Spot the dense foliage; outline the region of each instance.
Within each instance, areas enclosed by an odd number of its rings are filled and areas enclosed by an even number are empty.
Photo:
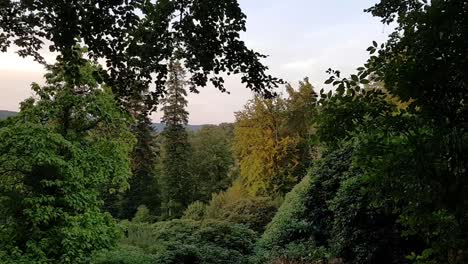
[[[5,263],[175,263],[259,263],[304,263],[463,264],[468,262],[468,156],[467,113],[468,3],[464,1],[381,0],[367,11],[396,27],[385,44],[371,43],[369,60],[348,77],[330,68],[327,82],[335,89],[317,94],[307,78],[300,82],[297,89],[288,84],[285,88],[286,94],[273,97],[271,89],[281,81],[265,74],[267,68],[258,61],[264,56],[246,48],[239,38],[239,32],[244,30],[245,20],[236,0],[203,1],[199,0],[127,1],[7,1],[0,3],[0,48],[7,50],[11,44],[18,45],[20,54],[43,62],[40,50],[46,40],[59,55],[57,64],[49,66],[45,86],[32,85],[37,97],[23,101],[19,115],[0,122],[0,262]],[[222,72],[245,74],[241,80],[256,93],[236,115],[236,123],[204,127],[191,134],[186,129],[188,119],[186,86],[193,91],[209,82],[224,91]],[[159,136],[153,131],[148,117],[157,102],[162,103],[164,130]],[[108,66],[104,69],[85,60],[82,53],[92,59],[104,59]],[[121,220],[119,229],[109,213]],[[153,94],[148,90],[151,82],[157,84]]]
[[[82,78],[78,79],[72,84],[64,75],[64,63],[59,61],[46,76],[47,82],[43,87],[33,83],[33,89],[37,95],[36,99],[28,99],[22,105],[21,114],[0,124],[0,248],[0,256],[4,261],[13,263],[21,256],[27,263],[88,263],[90,253],[97,249],[111,247],[117,235],[111,216],[101,212],[101,192],[114,192],[128,188],[127,179],[131,174],[129,157],[134,141],[133,136],[128,128],[128,117],[120,111],[109,89],[104,86],[99,86],[92,76],[94,66],[88,63],[80,69]]]
[[[136,120],[131,129],[137,140],[136,144],[131,155],[132,175],[129,181],[129,189],[124,193],[105,197],[104,209],[109,212],[115,217],[119,219],[129,219],[134,216],[139,206],[143,205],[150,209],[153,215],[159,214],[161,210],[161,191],[160,180],[158,176],[157,166],[160,162],[160,144],[148,116],[143,113],[136,113]]]
[[[221,127],[217,126],[204,126],[201,130],[189,136],[190,142],[192,148],[192,152],[190,160],[190,169],[194,184],[191,191],[195,193],[195,199],[201,201],[207,202],[211,199],[211,195],[220,191],[226,190],[231,184],[234,176],[232,172],[235,165],[233,154],[231,150],[231,144],[232,140],[227,131]]]
[[[105,263],[109,264],[126,263],[132,263],[131,257],[141,259],[143,263],[165,264],[188,263],[213,264],[217,263],[222,264],[238,264],[245,263],[247,257],[252,254],[256,237],[254,232],[242,226],[225,222],[215,221],[174,220],[166,222],[160,222],[153,224],[139,224],[129,223],[125,228],[126,235],[121,241],[118,249],[97,254],[94,263]]]
[[[288,229],[288,223],[274,225],[280,221],[275,218],[260,241],[259,257],[273,254],[273,258],[307,259],[314,250],[324,249],[324,254],[313,258],[339,259],[351,263],[465,263],[467,259],[466,252],[467,235],[466,222],[467,217],[466,178],[466,139],[465,120],[466,74],[459,71],[459,67],[465,63],[466,43],[466,31],[457,25],[466,24],[466,3],[454,1],[434,1],[430,4],[423,1],[383,1],[369,10],[387,22],[398,21],[397,29],[388,42],[378,47],[376,42],[368,49],[372,55],[364,67],[358,69],[358,74],[343,79],[339,71],[329,71],[332,75],[328,81],[336,87],[336,93],[321,94],[316,122],[317,139],[325,150],[311,172],[310,192],[301,199],[308,213],[301,219],[312,227],[303,234],[301,227]],[[281,234],[276,230],[301,231],[302,237],[291,238],[292,242],[304,245],[303,235],[313,248],[297,256],[291,255],[287,250],[287,243],[279,244],[279,248],[286,251],[278,256],[278,245],[271,243],[270,234]],[[286,201],[277,216],[288,207]]]
[[[312,148],[309,143],[311,134],[312,120],[315,114],[315,107],[316,95],[307,79],[299,85],[297,92],[291,85],[287,85],[288,98],[278,97],[271,99],[264,99],[256,96],[246,104],[244,110],[236,113],[236,121],[234,133],[234,151],[239,161],[240,175],[249,192],[254,195],[262,195],[283,194],[289,191],[305,174],[306,168],[310,163],[313,156]]]

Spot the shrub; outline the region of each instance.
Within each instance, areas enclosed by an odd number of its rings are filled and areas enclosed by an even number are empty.
[[[247,199],[242,199],[228,205],[221,210],[222,214],[219,219],[225,220],[229,222],[241,224],[245,225],[250,228],[258,232],[263,232],[266,225],[270,222],[277,210],[277,204],[268,197],[257,197],[253,198]]]
[[[236,180],[233,184],[228,190],[212,195],[212,198],[206,210],[206,214],[207,218],[218,219],[222,218],[222,213],[221,209],[236,201],[243,199],[252,197],[247,191],[240,180]]]
[[[242,224],[258,232],[263,232],[266,225],[271,221],[279,206],[280,202],[267,197],[255,197],[248,194],[239,181],[237,181],[232,187],[225,192],[213,195],[212,199],[206,209],[206,218],[226,221],[238,224]]]
[[[350,263],[409,263],[405,257],[410,251],[417,252],[418,245],[421,246],[421,242],[410,237],[402,238],[401,233],[402,227],[397,223],[398,215],[392,214],[389,206],[386,206],[383,200],[379,205],[371,203],[371,197],[368,191],[368,184],[362,174],[348,179],[343,182],[336,196],[330,204],[330,208],[334,211],[334,218],[332,231],[331,248],[335,256],[339,256]]]
[[[206,212],[206,204],[203,203],[199,201],[196,201],[188,206],[186,210],[185,210],[183,214],[182,219],[200,220],[204,219]]]
[[[152,222],[152,217],[148,208],[144,205],[140,205],[137,209],[137,211],[131,221],[134,223],[147,223]]]
[[[110,252],[110,251],[102,253],[115,261],[113,262],[97,262],[95,263],[116,264],[127,264],[126,259],[132,256],[138,257],[144,261],[151,261],[152,264],[169,264],[188,263],[211,264],[241,264],[246,263],[254,251],[254,245],[257,237],[255,232],[243,226],[226,222],[211,220],[202,221],[184,220],[172,220],[172,221],[153,223],[155,224],[139,223],[127,223],[125,230],[126,236],[121,240],[122,247]],[[98,255],[95,261],[102,261],[103,255]],[[131,263],[140,264],[136,261]]]
[[[276,260],[282,258],[302,260],[312,260],[321,257],[322,253],[316,247],[311,236],[313,227],[312,223],[308,221],[307,217],[306,198],[311,186],[311,180],[308,175],[300,183],[295,186],[291,192],[286,195],[284,202],[278,211],[260,239],[257,244],[255,262],[258,263],[271,263]]]
[[[143,250],[137,247],[127,246],[120,246],[116,249],[111,251],[102,251],[95,254],[93,258],[92,264],[153,264],[156,260],[155,256],[149,254],[145,254]]]

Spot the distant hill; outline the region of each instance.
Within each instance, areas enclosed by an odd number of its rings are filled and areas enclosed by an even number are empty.
[[[14,116],[18,113],[16,112],[4,110],[0,110],[0,119],[5,119],[9,117]],[[163,130],[166,124],[161,123],[153,123],[153,128],[158,132],[164,131]],[[204,125],[188,125],[187,128],[190,131],[196,132],[200,130],[203,126]]]
[[[18,113],[16,112],[4,110],[0,110],[0,119],[5,119],[9,117],[14,116]]]
[[[187,130],[194,132],[198,132],[204,125],[190,125],[190,124],[186,126]],[[158,132],[162,132],[166,125],[162,123],[153,123],[153,128]]]

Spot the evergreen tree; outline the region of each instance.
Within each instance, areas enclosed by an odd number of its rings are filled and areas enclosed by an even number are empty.
[[[180,63],[172,61],[169,66],[169,77],[167,83],[167,94],[163,101],[164,106],[162,108],[164,113],[162,121],[166,126],[163,131],[164,139],[162,161],[162,180],[161,178],[163,201],[163,214],[170,218],[179,216],[182,212],[184,208],[188,206],[192,200],[191,189],[193,185],[189,169],[189,164],[191,148],[188,138],[188,134],[185,128],[188,122],[188,112],[184,109],[187,105],[186,97],[187,93],[184,87],[186,85],[185,76],[185,71]]]
[[[137,118],[137,122],[133,128],[133,132],[137,140],[137,143],[132,154],[132,168],[133,176],[130,181],[130,189],[125,193],[124,200],[124,209],[122,213],[122,217],[127,218],[133,217],[140,205],[144,205],[149,209],[152,214],[158,214],[160,207],[160,191],[156,176],[156,165],[158,161],[159,153],[159,147],[156,141],[156,135],[152,127],[151,121],[146,113],[141,113]]]

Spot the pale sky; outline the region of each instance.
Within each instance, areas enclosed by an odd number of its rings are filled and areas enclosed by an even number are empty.
[[[362,11],[374,4],[376,0],[239,0],[241,7],[247,16],[247,32],[241,35],[249,47],[270,56],[263,62],[269,66],[271,74],[293,84],[308,76],[318,92],[323,87],[323,83],[329,76],[324,72],[329,68],[339,69],[344,73],[350,73],[365,62],[368,56],[366,49],[372,41],[383,42],[391,31],[391,28],[383,26],[378,19]],[[232,77],[226,80],[226,86],[231,94],[223,94],[212,87],[200,88],[200,94],[189,94],[190,124],[215,124],[234,121],[234,112],[241,110],[248,99],[252,98],[252,93],[241,84],[238,78]],[[45,72],[42,67],[29,58],[21,58],[10,50],[8,53],[0,53],[0,110],[18,111],[19,102],[32,95],[29,87],[32,82],[42,82],[42,76]],[[153,115],[154,122],[159,122],[160,112]]]

